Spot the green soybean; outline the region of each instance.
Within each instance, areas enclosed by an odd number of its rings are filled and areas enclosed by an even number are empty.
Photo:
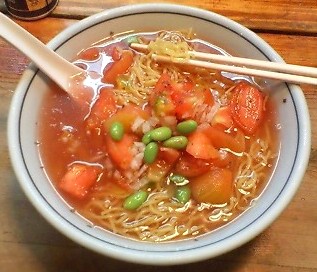
[[[178,123],[176,128],[179,133],[186,135],[191,133],[196,130],[198,125],[196,121],[194,120],[188,120]]]
[[[123,137],[124,133],[124,128],[122,123],[118,122],[113,122],[111,125],[109,130],[111,138],[116,141],[120,141]]]
[[[182,204],[186,204],[190,199],[191,195],[191,191],[189,187],[190,186],[185,185],[183,186],[177,187],[175,193],[175,198]]]
[[[142,142],[146,145],[150,143],[152,141],[151,132],[153,131],[148,131],[150,132],[145,133],[142,138]]]
[[[126,198],[123,204],[123,207],[128,210],[134,210],[140,207],[146,200],[148,196],[148,193],[145,191],[140,190],[131,195]]]
[[[173,182],[177,185],[184,185],[188,183],[189,182],[187,178],[186,180],[186,177],[183,176],[178,174],[171,174],[173,175],[169,176],[169,180]]]
[[[188,140],[185,136],[174,136],[163,142],[163,146],[166,147],[177,149],[183,149],[187,146]]]
[[[152,140],[157,141],[164,141],[168,139],[172,136],[172,132],[170,128],[168,127],[161,127],[154,129],[151,132],[150,130]]]
[[[132,43],[139,43],[139,41],[137,36],[131,36],[125,39],[125,40],[128,44],[129,45]]]
[[[151,143],[147,144],[144,150],[144,162],[148,164],[150,164],[154,162],[157,156],[159,148],[157,143],[155,142],[149,142]]]

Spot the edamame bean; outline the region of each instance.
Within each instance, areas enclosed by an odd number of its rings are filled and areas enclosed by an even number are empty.
[[[182,204],[186,204],[190,199],[191,194],[191,190],[190,190],[189,186],[185,185],[186,186],[181,186],[176,188],[175,194],[175,198]]]
[[[178,123],[176,128],[178,132],[185,135],[189,134],[197,129],[198,124],[197,123],[195,120],[188,120]]]
[[[125,40],[128,44],[129,45],[132,43],[139,43],[139,41],[137,36],[131,36],[125,39]]]
[[[131,195],[126,198],[123,204],[123,207],[128,210],[134,210],[140,207],[146,200],[148,196],[148,193],[145,191],[140,190]]]
[[[173,174],[169,177],[169,181],[170,180],[176,184],[177,185],[183,185],[188,184],[189,181],[184,176],[177,174]]]
[[[142,138],[142,142],[146,145],[150,143],[152,141],[151,132],[153,131],[148,131],[150,132],[145,133]]]
[[[122,123],[118,122],[113,122],[111,125],[109,130],[111,138],[116,141],[120,141],[122,138],[124,134],[124,128]]]
[[[151,143],[147,144],[144,150],[144,159],[145,163],[150,164],[154,162],[157,156],[159,148],[157,143],[155,142],[149,142]]]
[[[177,149],[183,149],[187,146],[188,140],[185,136],[174,136],[163,142],[163,146],[166,147]]]
[[[172,132],[170,128],[168,127],[158,127],[160,128],[156,128],[151,131],[150,130],[152,140],[157,141],[164,141],[168,139],[172,136]]]

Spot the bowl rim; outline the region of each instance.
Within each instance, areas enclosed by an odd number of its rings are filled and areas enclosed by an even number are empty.
[[[140,252],[132,249],[109,244],[109,248],[105,249],[99,244],[88,238],[83,239],[82,234],[73,231],[73,227],[65,226],[65,222],[60,219],[49,216],[53,208],[43,204],[43,200],[39,197],[34,197],[34,189],[32,184],[24,183],[26,172],[21,170],[25,164],[21,158],[19,142],[19,137],[16,133],[20,118],[18,110],[23,103],[23,95],[27,89],[24,85],[31,81],[36,74],[38,70],[32,63],[22,76],[12,100],[8,118],[8,128],[7,133],[10,158],[15,172],[19,182],[24,192],[33,205],[43,216],[46,220],[67,237],[87,248],[110,257],[135,263],[147,264],[166,265],[190,263],[195,262],[214,257],[227,252],[244,244],[252,239],[269,226],[281,213],[289,203],[295,194],[305,173],[309,158],[311,138],[310,122],[302,122],[299,126],[301,130],[298,141],[298,153],[297,157],[302,161],[294,163],[294,167],[290,179],[298,182],[292,182],[288,183],[288,190],[283,192],[284,198],[278,198],[260,218],[261,224],[255,224],[252,228],[248,228],[241,230],[232,237],[223,242],[225,243],[224,247],[217,249],[210,252],[204,248],[189,249],[185,251],[175,251],[172,256],[170,251],[165,254],[161,252],[145,251]],[[132,14],[147,13],[151,12],[156,13],[175,13],[188,16],[202,18],[206,20],[220,24],[235,32],[258,48],[273,61],[283,62],[283,59],[262,39],[249,29],[228,18],[210,11],[203,10],[198,8],[174,4],[150,3],[152,4],[141,4],[129,5],[106,10],[86,18],[72,25],[61,32],[46,45],[54,50],[58,49],[62,44],[67,42],[70,38],[85,29],[109,19]],[[304,120],[310,120],[307,106],[304,95],[299,87],[288,83],[287,87],[299,106],[296,110],[298,115]],[[173,258],[166,258],[169,254]],[[195,252],[199,254],[192,254]]]

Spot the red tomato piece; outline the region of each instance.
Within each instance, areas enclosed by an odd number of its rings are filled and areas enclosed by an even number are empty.
[[[179,174],[188,178],[195,177],[203,174],[209,171],[211,166],[211,164],[206,160],[194,158],[193,156],[185,152],[184,152],[178,161],[175,166],[175,173]]]
[[[197,130],[196,131],[188,136],[188,143],[186,149],[186,151],[194,157],[199,159],[203,159],[207,160],[214,159],[219,157],[219,153],[218,151],[213,145],[206,134],[203,131]]]
[[[249,84],[242,82],[237,85],[234,90],[233,96],[230,103],[231,110],[233,119],[238,126],[243,129],[245,133],[249,134],[253,134],[259,126],[262,120],[264,111],[263,107],[264,101],[263,94],[255,87]]]
[[[170,92],[172,89],[172,85],[173,83],[171,78],[167,73],[163,73],[157,82],[155,86],[154,91],[157,94],[162,94],[160,93]]]
[[[177,118],[177,119],[181,120],[190,118],[194,118],[195,113],[194,112],[195,105],[199,102],[201,103],[203,97],[199,97],[193,88],[188,88],[187,83],[177,84],[178,88],[175,88],[171,96],[174,104],[175,106],[175,114]]]
[[[83,164],[72,164],[68,169],[66,173],[59,184],[59,186],[63,191],[72,196],[78,198],[82,198],[86,196],[90,188],[94,185],[98,178],[100,171],[97,167]]]
[[[181,102],[179,102],[175,110],[175,112],[177,119],[182,120],[182,119],[191,118],[193,117],[192,114],[194,106],[192,103],[185,101]]]
[[[104,71],[103,82],[107,83],[111,83],[113,84],[115,83],[118,76],[124,74],[129,68],[132,65],[133,61],[133,52],[129,50],[122,50],[120,58],[119,56],[115,56],[115,61]]]
[[[179,158],[180,156],[180,152],[172,148],[164,147],[160,147],[159,149],[158,158],[159,160],[163,160],[169,164],[169,165],[174,166],[174,165]]]
[[[102,89],[100,92],[99,97],[93,106],[91,110],[91,112],[87,121],[90,128],[94,127],[92,128],[100,127],[101,123],[108,118],[117,111],[117,107],[115,95],[111,89]]]
[[[233,175],[231,171],[225,168],[214,168],[205,174],[195,178],[191,179],[190,184],[192,195],[197,202],[201,202],[215,204],[221,204],[229,202],[231,196],[233,191]]]
[[[218,125],[220,125],[226,128],[228,128],[232,127],[233,123],[233,120],[231,116],[231,110],[229,106],[224,106],[226,107],[221,107],[217,112],[212,120],[212,123],[211,123],[213,126]]]
[[[220,168],[224,168],[228,166],[231,167],[233,166],[237,159],[237,156],[236,156],[229,152],[224,150],[219,150],[219,157],[211,161],[211,163],[212,165]]]
[[[93,61],[93,60],[97,60],[99,56],[99,49],[96,47],[92,47],[88,48],[79,53],[79,55],[78,57],[84,60]]]
[[[211,127],[203,128],[202,132],[206,135],[207,135],[208,139],[210,140],[214,147],[218,149],[223,148],[227,148],[235,152],[239,153],[244,151],[245,149],[245,142],[241,140],[242,141],[238,141],[238,139],[220,129],[213,127],[209,126]]]
[[[214,105],[215,100],[213,95],[212,94],[210,90],[206,89],[203,92],[204,99],[204,103],[210,105],[210,106]]]
[[[120,59],[122,54],[121,53],[117,47],[114,47],[112,50],[112,51],[111,55],[113,60],[115,61],[119,61]]]
[[[116,141],[112,139],[109,135],[106,135],[106,149],[111,159],[120,169],[125,170],[129,169],[133,158],[133,155],[131,149],[136,139],[137,138],[133,135],[126,133],[125,133],[120,141]]]

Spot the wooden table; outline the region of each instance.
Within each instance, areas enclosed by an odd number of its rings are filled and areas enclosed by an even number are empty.
[[[278,219],[265,231],[249,243],[229,253],[213,259],[194,264],[170,267],[153,267],[126,263],[101,256],[79,246],[66,238],[49,225],[33,208],[21,190],[11,167],[9,159],[6,135],[6,127],[9,105],[18,82],[29,61],[13,47],[0,38],[0,171],[1,175],[0,190],[0,271],[6,272],[25,271],[37,272],[44,271],[203,271],[317,271],[317,91],[316,87],[305,85],[301,86],[305,94],[311,115],[312,129],[312,151],[309,165],[301,187],[291,203]],[[256,32],[264,39],[289,63],[312,66],[317,67],[317,0],[311,0],[180,0],[171,2],[195,6],[219,13],[237,21]],[[144,0],[60,0],[58,6],[49,17],[35,22],[16,21],[22,26],[45,43],[51,39],[58,33],[78,20],[102,10],[132,3],[151,2]],[[4,4],[0,1],[0,9],[5,12]]]

